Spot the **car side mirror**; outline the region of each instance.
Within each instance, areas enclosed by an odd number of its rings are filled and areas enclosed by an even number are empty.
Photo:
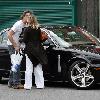
[[[48,41],[44,41],[46,42],[43,42],[43,46],[50,46],[50,43]]]
[[[45,41],[44,43],[43,41],[43,46],[55,47],[53,46],[56,46],[52,43],[47,42],[49,41]]]

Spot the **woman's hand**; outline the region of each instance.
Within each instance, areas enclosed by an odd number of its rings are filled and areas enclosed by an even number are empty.
[[[19,52],[20,50],[21,49],[17,46],[14,46],[16,52]]]

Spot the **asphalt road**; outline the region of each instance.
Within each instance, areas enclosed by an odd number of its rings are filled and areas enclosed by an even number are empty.
[[[10,90],[7,86],[7,81],[9,80],[2,80],[4,81],[0,82],[0,100],[100,100],[100,84],[97,84],[95,88],[88,90],[78,90],[74,88],[67,83],[55,82],[45,82],[45,89],[36,89],[34,83],[32,89],[33,90],[29,90],[19,89],[21,90],[11,89],[10,87]]]

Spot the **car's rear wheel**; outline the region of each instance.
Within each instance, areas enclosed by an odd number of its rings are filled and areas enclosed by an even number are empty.
[[[75,61],[71,66],[69,72],[69,80],[73,86],[74,86],[81,89],[85,89],[89,88],[93,86],[95,81],[94,80],[93,72],[90,66],[90,64],[85,61],[81,60],[79,61]]]

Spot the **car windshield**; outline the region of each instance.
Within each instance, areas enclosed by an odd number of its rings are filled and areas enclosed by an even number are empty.
[[[94,35],[87,31],[83,31],[85,30],[81,31],[83,32],[83,34],[87,35],[89,38],[97,44],[100,45],[100,40]]]
[[[72,29],[72,30],[69,31],[67,28],[61,28],[63,29],[59,28],[51,28],[53,29],[49,29],[51,30],[56,34],[67,42],[73,45],[74,44],[99,44],[99,42],[97,38],[88,32],[86,31],[81,30],[81,33],[80,31],[76,31]]]
[[[92,43],[92,41],[87,37],[83,34],[82,34],[79,32],[71,31],[73,32],[68,32],[67,35],[66,39],[65,37],[66,41],[70,42],[69,43],[75,44],[79,43],[77,44],[83,44]]]
[[[5,45],[7,44],[7,38],[8,40],[7,36],[7,32],[3,32],[0,36],[0,44]]]
[[[64,47],[68,47],[73,46],[71,44],[65,41],[55,34],[51,31],[49,31],[49,33],[51,37],[55,42],[57,44]]]
[[[7,33],[10,29],[11,28],[7,28],[0,31],[0,46],[7,46],[7,39],[8,41]]]

